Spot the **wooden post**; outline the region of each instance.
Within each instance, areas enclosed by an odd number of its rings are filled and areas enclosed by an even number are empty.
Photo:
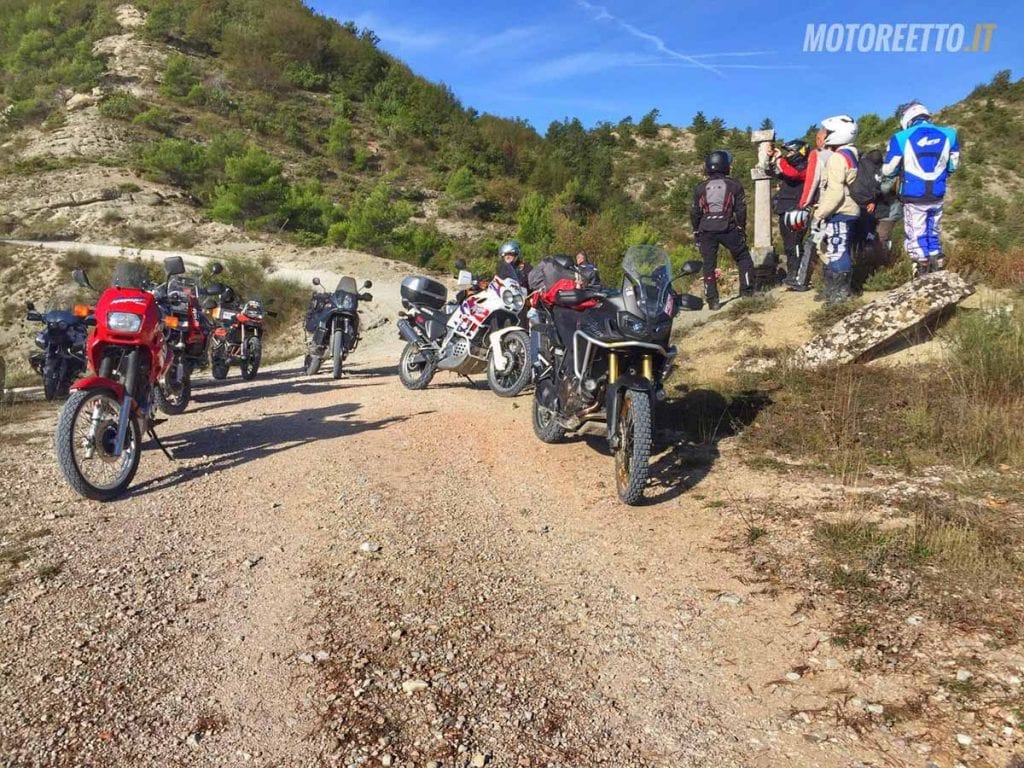
[[[751,173],[755,188],[754,215],[754,243],[751,253],[755,268],[774,266],[775,256],[772,241],[771,178],[769,171],[768,152],[775,137],[774,129],[752,131],[751,140],[757,147],[758,161]]]

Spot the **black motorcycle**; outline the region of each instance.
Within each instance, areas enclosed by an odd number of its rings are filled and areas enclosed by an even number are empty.
[[[673,320],[680,309],[697,310],[704,305],[699,297],[674,292],[669,254],[657,246],[632,246],[624,255],[622,289],[582,288],[558,291],[552,306],[539,301],[531,330],[536,382],[533,416],[534,433],[545,443],[559,442],[568,432],[579,432],[590,422],[605,422],[609,444],[615,459],[617,492],[624,504],[639,504],[647,482],[653,438],[654,404],[664,398],[663,384],[676,355],[676,348],[669,343]],[[685,263],[681,275],[699,273],[702,263],[695,261]]]
[[[86,370],[85,348],[89,326],[96,324],[90,309],[87,305],[75,305],[72,310],[54,310],[43,313],[38,311],[30,301],[27,305],[27,320],[44,323],[45,329],[36,334],[35,343],[39,350],[29,356],[29,362],[33,370],[42,377],[45,400],[50,401],[58,397],[66,397],[71,384]]]
[[[319,370],[323,361],[329,354],[332,361],[332,374],[334,379],[340,378],[344,361],[351,352],[355,350],[360,339],[359,301],[373,301],[372,295],[364,291],[372,287],[372,282],[366,279],[362,286],[363,293],[358,291],[354,278],[342,277],[333,293],[327,293],[322,287],[319,278],[314,277],[312,283],[318,289],[312,295],[306,317],[305,328],[307,352],[304,361],[304,370],[309,375],[315,375]]]

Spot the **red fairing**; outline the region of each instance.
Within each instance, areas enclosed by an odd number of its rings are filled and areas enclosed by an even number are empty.
[[[806,208],[813,202],[813,198],[817,190],[817,167],[819,159],[819,151],[812,151],[808,159],[808,163],[805,171],[804,186],[798,208]]]
[[[564,278],[555,283],[555,284],[540,296],[541,300],[550,305],[554,305],[556,296],[559,291],[567,291],[576,289],[575,280]],[[577,311],[581,311],[595,307],[599,303],[597,299],[589,299],[569,308]]]
[[[139,346],[148,349],[153,363],[150,367],[150,378],[154,381],[163,373],[166,365],[165,342],[160,311],[153,296],[148,292],[127,288],[109,288],[101,295],[95,311],[96,330],[90,339],[88,353],[90,364],[93,370],[98,370],[103,356],[103,350],[108,346]],[[118,312],[139,315],[142,319],[139,331],[132,333],[110,329],[108,322],[109,314]]]

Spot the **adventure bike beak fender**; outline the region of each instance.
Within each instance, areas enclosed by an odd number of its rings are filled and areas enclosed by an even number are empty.
[[[74,391],[79,390],[97,390],[104,389],[112,391],[119,402],[124,400],[125,390],[123,385],[111,379],[102,377],[87,377],[78,380],[69,388]]]
[[[608,385],[606,395],[606,412],[608,436],[609,443],[613,449],[618,448],[618,424],[624,392],[628,390],[652,393],[655,387],[654,382],[644,378],[626,374],[619,377],[617,381]]]
[[[518,326],[509,326],[491,333],[490,338],[491,355],[494,361],[496,370],[503,373],[508,367],[510,362],[506,357],[503,352],[501,341],[503,337],[513,332],[524,330]]]

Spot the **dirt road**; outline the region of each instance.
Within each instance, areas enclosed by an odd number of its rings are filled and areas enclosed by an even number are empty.
[[[868,743],[827,715],[843,685],[843,666],[792,595],[764,588],[742,545],[746,511],[780,492],[742,467],[729,440],[699,449],[674,444],[659,456],[648,507],[626,508],[615,501],[612,463],[597,439],[545,447],[531,435],[529,396],[508,401],[443,374],[425,393],[406,392],[395,375],[394,342],[357,352],[347,379],[299,376],[291,365],[264,372],[255,382],[199,385],[189,412],[166,423],[160,432],[177,457],[173,464],[155,449],[145,452],[132,494],[106,506],[77,499],[61,480],[51,453],[53,410],[42,409],[4,431],[0,464],[4,553],[19,552],[21,560],[0,599],[0,765],[479,765],[825,766],[910,764],[905,745]]]

